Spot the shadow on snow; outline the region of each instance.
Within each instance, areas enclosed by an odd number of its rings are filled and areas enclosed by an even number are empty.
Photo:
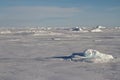
[[[82,52],[79,53],[72,53],[71,55],[65,56],[58,56],[48,57],[45,59],[60,59],[67,60],[76,61],[72,59],[76,57],[74,56],[79,56],[84,57],[84,53]]]

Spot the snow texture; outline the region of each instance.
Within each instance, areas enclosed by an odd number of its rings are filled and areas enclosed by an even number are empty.
[[[90,30],[95,29],[97,28],[82,28],[82,31],[70,31],[71,28],[47,28],[43,27],[41,28],[8,28],[10,29],[2,28],[0,30],[0,80],[120,80],[120,29],[105,27],[107,28],[99,28],[103,31],[101,32],[90,32]],[[88,31],[89,32],[84,32],[84,31]],[[99,63],[102,62],[104,63]]]

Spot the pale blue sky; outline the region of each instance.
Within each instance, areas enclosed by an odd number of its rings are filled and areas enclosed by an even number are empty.
[[[19,26],[57,26],[63,26],[61,27],[68,26],[66,27],[71,26],[94,26],[98,25],[109,26],[120,26],[120,0],[0,0],[0,26],[14,26],[12,27]]]

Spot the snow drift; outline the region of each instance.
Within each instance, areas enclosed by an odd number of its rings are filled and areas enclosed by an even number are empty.
[[[103,31],[99,28],[94,28],[96,29],[93,29],[89,32],[101,32]]]
[[[90,49],[85,50],[82,54],[82,57],[80,53],[80,55],[73,55],[75,56],[71,59],[74,61],[80,61],[87,62],[98,63],[102,63],[109,62],[113,59],[114,59],[112,55],[102,53],[96,50]]]

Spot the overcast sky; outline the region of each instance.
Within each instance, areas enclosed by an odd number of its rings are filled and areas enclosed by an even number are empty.
[[[71,26],[94,26],[98,25],[109,26],[120,26],[120,0],[0,0],[0,26],[57,26],[63,26],[61,27],[68,26],[66,27]]]

